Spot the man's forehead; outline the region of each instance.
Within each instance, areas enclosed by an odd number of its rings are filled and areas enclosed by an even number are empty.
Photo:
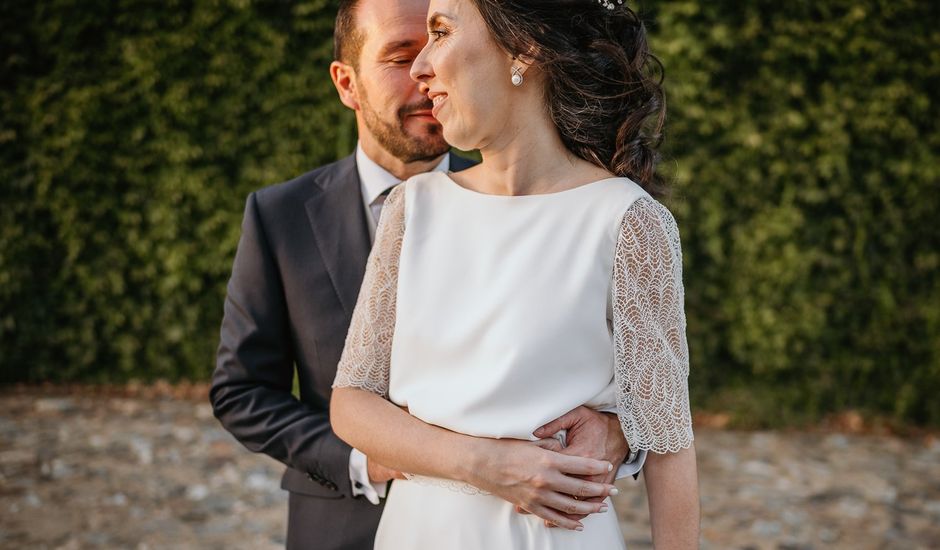
[[[365,36],[365,42],[363,49],[369,52],[379,54],[397,49],[423,46],[426,41],[426,21],[428,5],[427,0],[363,0],[358,7],[358,24]]]
[[[374,29],[383,30],[400,27],[409,27],[417,24],[424,28],[428,10],[428,0],[361,0],[357,8],[357,16],[359,25],[368,32]]]

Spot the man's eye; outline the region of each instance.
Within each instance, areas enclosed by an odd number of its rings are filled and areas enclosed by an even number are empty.
[[[433,36],[435,40],[436,40],[444,36],[446,36],[447,32],[443,30],[432,30],[427,33],[431,36]]]
[[[409,64],[409,66],[412,62],[412,58],[399,58],[392,60],[393,65],[394,64],[404,65]]]

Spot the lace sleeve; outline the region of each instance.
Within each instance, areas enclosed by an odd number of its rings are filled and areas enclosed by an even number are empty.
[[[332,387],[356,387],[387,397],[388,392],[391,349],[395,323],[399,259],[405,227],[404,184],[399,184],[388,196],[384,204],[377,229],[375,241],[367,263],[365,275]]]
[[[618,414],[624,434],[632,449],[647,450],[658,453],[676,452],[691,445],[693,438],[688,392],[689,357],[685,331],[686,327],[680,239],[676,223],[667,209],[653,199],[643,198],[633,203],[623,217],[615,255],[612,291],[612,311],[615,346],[615,378],[618,388],[617,404]]]

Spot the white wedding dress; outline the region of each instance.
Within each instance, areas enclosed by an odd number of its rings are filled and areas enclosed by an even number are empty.
[[[334,387],[356,386],[386,397],[425,422],[473,436],[535,440],[532,430],[580,405],[616,411],[630,447],[664,454],[688,447],[693,440],[687,390],[688,363],[678,230],[670,213],[628,178],[609,178],[557,193],[521,196],[488,195],[464,188],[441,171],[415,176],[393,190],[386,200]],[[516,513],[509,502],[455,481],[414,476],[393,482],[374,544],[380,550],[613,549],[625,547],[614,510],[586,517],[583,532],[548,527],[536,516]]]

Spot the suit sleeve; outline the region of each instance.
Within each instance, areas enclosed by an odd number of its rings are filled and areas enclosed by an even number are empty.
[[[214,413],[226,430],[251,451],[263,453],[307,475],[324,486],[344,494],[350,493],[349,472],[350,446],[336,437],[331,428],[327,410],[315,410],[295,398],[291,393],[294,375],[294,355],[286,304],[280,275],[265,234],[256,194],[251,194],[247,201],[240,239],[227,292],[216,364],[210,388],[210,399]]]

